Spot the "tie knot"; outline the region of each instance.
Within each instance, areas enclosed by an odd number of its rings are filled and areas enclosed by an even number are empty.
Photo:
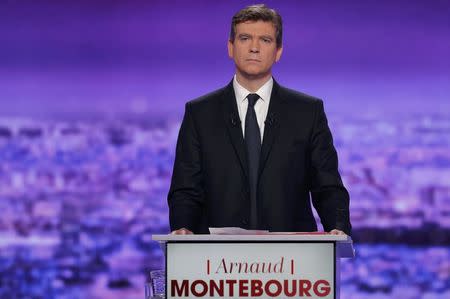
[[[252,93],[247,96],[248,102],[250,107],[254,107],[255,104],[258,100],[260,98],[258,94],[254,93]]]

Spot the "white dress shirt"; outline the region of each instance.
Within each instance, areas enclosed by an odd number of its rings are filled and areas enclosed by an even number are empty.
[[[254,93],[258,94],[260,98],[256,103],[254,107],[258,124],[260,130],[261,138],[261,144],[263,141],[264,131],[265,125],[265,121],[267,116],[273,84],[273,79],[271,76],[270,79]],[[248,101],[247,97],[251,92],[238,83],[235,74],[233,81],[233,86],[236,98],[238,111],[241,122],[242,130],[245,139],[245,121],[247,110],[248,105]]]

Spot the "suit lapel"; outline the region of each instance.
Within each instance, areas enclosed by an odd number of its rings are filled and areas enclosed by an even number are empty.
[[[243,136],[240,118],[238,113],[236,99],[233,86],[233,80],[225,88],[223,93],[222,104],[222,108],[224,120],[233,146],[236,154],[238,156],[243,172],[248,180],[248,170],[246,154],[246,148]]]
[[[243,171],[246,177],[248,178],[248,167],[246,155],[246,147],[242,132],[241,121],[238,113],[236,99],[233,86],[233,81],[231,81],[225,88],[222,94],[222,106],[223,116],[233,147],[238,158]],[[278,134],[280,120],[283,100],[280,96],[278,83],[274,80],[268,112],[265,122],[265,126],[259,166],[258,178],[260,177],[264,169],[269,156],[270,152]]]
[[[264,134],[261,152],[259,167],[258,180],[264,170],[266,163],[275,140],[278,135],[279,124],[281,117],[280,112],[281,114],[282,99],[279,93],[279,87],[278,83],[274,79],[273,85],[269,107],[267,115],[265,122]]]

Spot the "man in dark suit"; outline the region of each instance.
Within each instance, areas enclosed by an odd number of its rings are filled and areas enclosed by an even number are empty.
[[[236,73],[232,81],[225,87],[187,103],[184,117],[179,134],[172,180],[168,197],[171,231],[176,234],[208,233],[208,227],[237,227],[275,231],[317,231],[317,226],[312,212],[310,196],[314,207],[317,211],[325,230],[334,234],[350,234],[351,228],[349,216],[349,195],[342,183],[338,170],[338,160],[321,100],[283,87],[272,78],[271,66],[280,59],[282,52],[282,22],[279,13],[263,5],[254,5],[242,9],[233,17],[228,47],[229,56],[235,61]]]

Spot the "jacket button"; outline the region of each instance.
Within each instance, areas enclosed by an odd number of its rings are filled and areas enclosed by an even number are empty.
[[[247,225],[248,223],[249,222],[245,219],[243,219],[242,222],[242,224]]]

